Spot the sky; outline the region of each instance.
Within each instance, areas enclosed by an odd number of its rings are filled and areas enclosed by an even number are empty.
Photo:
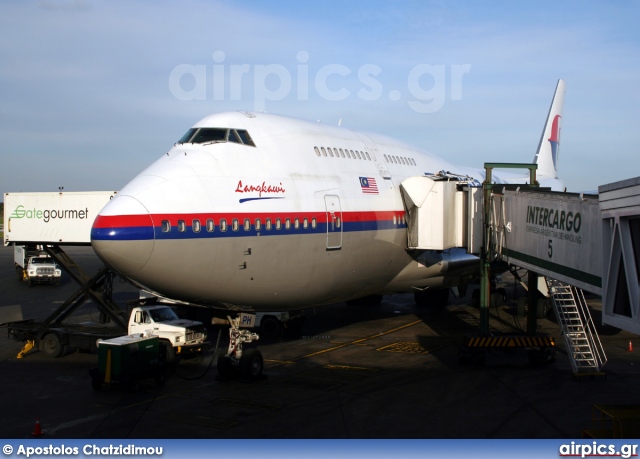
[[[171,147],[189,127],[208,114],[233,110],[264,111],[391,136],[464,166],[482,167],[485,162],[532,162],[558,78],[567,81],[558,169],[569,191],[595,191],[599,185],[640,176],[640,35],[638,2],[543,1],[533,2],[489,1],[287,1],[208,1],[0,0],[0,192],[37,191],[116,191]]]

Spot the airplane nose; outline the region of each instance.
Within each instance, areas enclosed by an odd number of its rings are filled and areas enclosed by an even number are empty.
[[[118,195],[103,208],[93,224],[91,234],[91,241],[95,252],[106,264],[123,275],[131,275],[141,270],[145,265],[152,254],[154,243],[154,228],[152,218],[143,204],[132,196]]]

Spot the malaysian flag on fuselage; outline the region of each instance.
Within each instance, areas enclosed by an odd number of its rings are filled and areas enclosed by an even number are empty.
[[[369,177],[360,177],[360,184],[362,192],[366,194],[377,194],[379,193],[377,185],[375,178]]]

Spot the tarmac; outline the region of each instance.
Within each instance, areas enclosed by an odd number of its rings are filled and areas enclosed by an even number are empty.
[[[222,382],[217,379],[215,346],[218,330],[210,330],[211,346],[202,357],[178,362],[162,386],[146,380],[135,393],[117,387],[93,390],[89,370],[97,366],[97,354],[72,351],[54,360],[35,350],[18,360],[16,356],[24,344],[11,340],[0,327],[0,399],[4,415],[0,419],[0,438],[31,438],[38,418],[43,438],[93,439],[122,438],[267,439],[499,439],[580,438],[584,429],[593,426],[594,405],[638,404],[637,389],[640,379],[640,343],[639,336],[607,326],[598,326],[608,360],[602,377],[574,378],[560,331],[553,315],[538,321],[539,331],[555,337],[557,356],[555,363],[531,365],[526,350],[501,350],[488,353],[483,366],[459,364],[459,349],[466,336],[479,332],[479,310],[471,305],[471,288],[465,298],[452,298],[448,307],[418,307],[410,294],[385,296],[381,305],[350,306],[343,303],[309,310],[300,335],[259,342],[265,361],[264,378],[251,383],[236,379]],[[0,307],[21,305],[24,318],[43,319],[79,288],[64,273],[62,286],[30,286],[19,281],[14,272],[12,247],[0,247]],[[526,319],[514,317],[516,296],[523,294],[521,287],[506,275],[500,285],[508,292],[505,306],[491,309],[490,327],[493,333],[512,333],[526,328]],[[95,273],[101,265],[89,246],[64,248],[88,273]],[[115,300],[135,299],[136,293],[129,284],[115,283]],[[588,298],[595,323],[600,324],[599,297]],[[97,310],[88,302],[79,314],[97,319]],[[629,343],[639,348],[630,352]]]

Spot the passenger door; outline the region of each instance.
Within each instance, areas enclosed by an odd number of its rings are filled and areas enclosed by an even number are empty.
[[[326,250],[340,250],[342,243],[342,226],[343,228],[340,200],[339,196],[335,195],[325,195],[326,215],[327,234],[326,243]]]

